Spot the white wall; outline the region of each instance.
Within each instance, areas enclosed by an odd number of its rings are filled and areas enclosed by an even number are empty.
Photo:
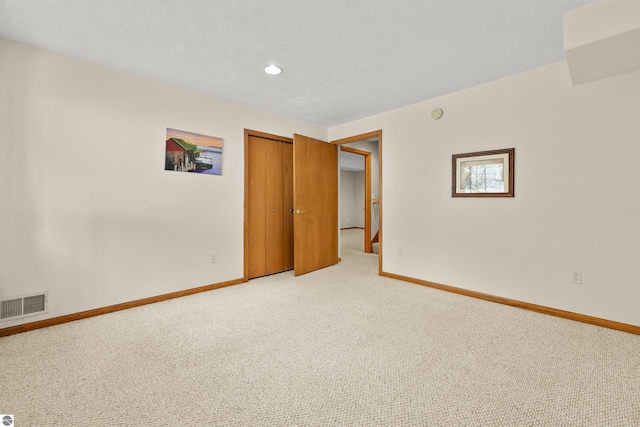
[[[640,151],[640,73],[636,72],[575,87],[571,85],[566,61],[329,129],[329,139],[334,140],[378,129],[383,129],[383,271],[640,326],[640,200],[636,172]],[[451,154],[516,147],[515,180],[515,198],[451,198]],[[575,270],[583,271],[583,284],[570,284],[570,273]],[[436,122],[430,118],[430,112],[437,107],[443,108],[444,116]]]
[[[0,39],[0,148],[1,152],[0,190],[0,298],[49,290],[49,314],[0,323],[0,328],[225,281],[243,278],[243,255],[244,128],[291,137],[296,132],[327,141],[327,129],[96,65]],[[223,176],[206,176],[164,171],[165,128],[169,127],[224,138]],[[210,254],[217,253],[217,263],[210,264]]]
[[[364,172],[350,171],[340,170],[340,198],[339,202],[340,214],[340,228],[346,228],[357,227],[364,228]]]

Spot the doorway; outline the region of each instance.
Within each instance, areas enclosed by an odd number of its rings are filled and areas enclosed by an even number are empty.
[[[331,142],[341,147],[341,156],[347,154],[361,157],[364,161],[361,168],[364,176],[364,187],[362,201],[358,201],[358,208],[363,215],[362,220],[362,227],[366,230],[363,234],[363,252],[378,252],[378,271],[382,272],[382,205],[381,201],[382,187],[382,130],[371,132],[333,141]],[[342,203],[343,194],[341,192],[340,201]],[[341,228],[346,223],[341,221]],[[361,193],[356,192],[358,199]],[[367,161],[369,165],[367,174]],[[358,222],[351,222],[352,225]]]
[[[341,230],[352,229],[360,229],[364,230],[362,250],[366,253],[372,253],[371,214],[372,206],[369,202],[372,196],[371,187],[371,152],[352,148],[345,145],[340,147],[339,163],[340,167],[340,226]]]

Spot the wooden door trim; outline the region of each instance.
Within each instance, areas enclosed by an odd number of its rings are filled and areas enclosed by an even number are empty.
[[[253,130],[245,129],[244,132],[245,137],[245,141],[247,141],[249,136],[257,137],[288,143],[293,144],[293,138],[291,138],[262,132]]]
[[[383,208],[382,197],[381,197],[383,189],[382,184],[382,148],[383,134],[382,130],[377,130],[332,141],[331,142],[332,144],[341,145],[373,138],[378,138],[378,151],[379,173],[379,196],[378,200],[381,201],[378,203],[379,209],[379,240],[378,263],[379,274],[382,274],[382,265],[383,257],[382,259],[383,221]]]
[[[340,150],[351,153],[364,156],[365,170],[365,178],[364,205],[365,209],[364,216],[365,214],[364,239],[364,253],[372,253],[371,222],[371,152],[360,150],[349,147],[340,146]]]
[[[376,131],[372,131],[367,133],[356,135],[350,137],[344,138],[337,140],[331,141],[332,144],[341,145],[347,144],[353,142],[357,142],[368,139],[377,138],[382,138],[382,130],[378,130]]]
[[[244,133],[244,230],[243,265],[243,281],[245,282],[249,280],[249,251],[248,247],[249,243],[249,235],[248,231],[249,227],[248,218],[248,196],[249,170],[248,166],[249,162],[249,149],[248,149],[250,137],[258,137],[292,144],[294,139],[262,132],[248,129],[244,129]]]

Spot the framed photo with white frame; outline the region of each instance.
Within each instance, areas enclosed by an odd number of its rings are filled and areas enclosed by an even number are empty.
[[[452,155],[452,197],[514,197],[514,178],[515,148],[493,150]]]

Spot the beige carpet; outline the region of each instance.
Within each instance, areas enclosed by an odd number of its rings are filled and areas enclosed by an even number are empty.
[[[361,230],[346,231],[341,264],[297,278],[287,272],[231,287],[0,339],[0,413],[15,415],[15,427],[76,426],[640,426],[640,337],[422,287],[377,276],[377,256],[360,252],[346,242]]]

